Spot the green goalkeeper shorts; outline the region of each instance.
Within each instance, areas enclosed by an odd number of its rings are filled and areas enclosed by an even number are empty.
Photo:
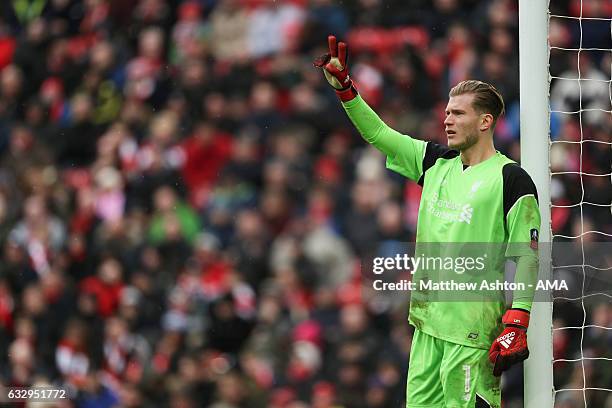
[[[488,407],[501,408],[500,378],[492,376],[493,368],[488,359],[488,350],[481,349],[460,345],[433,337],[416,329],[413,337],[409,365],[407,387],[407,408],[475,408]]]

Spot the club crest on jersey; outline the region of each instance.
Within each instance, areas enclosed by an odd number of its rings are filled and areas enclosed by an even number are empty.
[[[475,181],[471,186],[470,190],[467,195],[468,198],[473,198],[477,191],[482,187],[483,183],[482,179],[477,181]]]
[[[538,245],[539,235],[538,230],[534,228],[530,230],[530,247],[535,250],[538,249]]]
[[[476,193],[479,188],[480,188],[483,183],[482,181],[477,181],[473,183],[471,187],[471,193]]]

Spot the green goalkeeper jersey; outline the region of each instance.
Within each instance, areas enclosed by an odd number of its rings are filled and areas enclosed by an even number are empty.
[[[428,243],[485,243],[502,248],[501,262],[491,260],[487,265],[495,265],[493,270],[486,271],[488,276],[497,275],[503,282],[505,258],[531,258],[535,261],[525,268],[518,266],[515,281],[523,281],[526,287],[535,286],[537,275],[537,256],[534,250],[540,226],[540,217],[535,186],[528,174],[517,164],[499,152],[482,162],[468,167],[464,166],[457,151],[435,143],[418,140],[402,134],[388,127],[361,98],[357,97],[343,105],[349,117],[363,137],[385,154],[387,167],[418,183],[423,187],[417,227],[417,252]],[[503,328],[501,317],[505,309],[503,296],[493,301],[419,301],[413,293],[410,308],[410,323],[429,335],[462,345],[488,349],[495,338]],[[514,293],[513,306],[529,310],[533,297],[533,289]],[[417,281],[422,278],[417,271],[412,280]]]

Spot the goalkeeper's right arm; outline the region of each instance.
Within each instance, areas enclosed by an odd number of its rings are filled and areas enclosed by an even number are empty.
[[[317,68],[322,68],[326,79],[335,90],[342,104],[350,119],[364,139],[382,152],[387,156],[387,167],[415,181],[422,181],[426,156],[435,162],[435,158],[446,153],[448,149],[434,144],[411,138],[396,131],[385,124],[360,96],[348,74],[348,56],[346,43],[342,42],[337,44],[334,36],[328,36],[329,52],[315,60],[314,64]]]
[[[402,139],[409,138],[409,136],[404,135],[389,127],[367,104],[360,95],[356,95],[356,97],[347,102],[341,102],[349,118],[364,139],[369,143],[376,147],[388,157],[393,158],[397,149],[402,143]]]
[[[349,117],[364,139],[379,149],[386,155],[392,157],[400,138],[405,136],[387,126],[359,95],[348,73],[348,59],[347,44],[343,42],[337,43],[336,36],[330,35],[328,39],[329,52],[315,60],[314,64],[317,68],[322,68],[326,79],[336,91]]]

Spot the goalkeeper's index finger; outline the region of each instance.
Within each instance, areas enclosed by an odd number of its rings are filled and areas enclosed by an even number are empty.
[[[332,58],[337,57],[338,57],[337,41],[335,36],[333,35],[329,35],[328,38],[328,44],[330,53]]]
[[[347,51],[347,45],[345,42],[342,42],[338,43],[338,58],[340,63],[342,67],[342,69],[346,69]]]

